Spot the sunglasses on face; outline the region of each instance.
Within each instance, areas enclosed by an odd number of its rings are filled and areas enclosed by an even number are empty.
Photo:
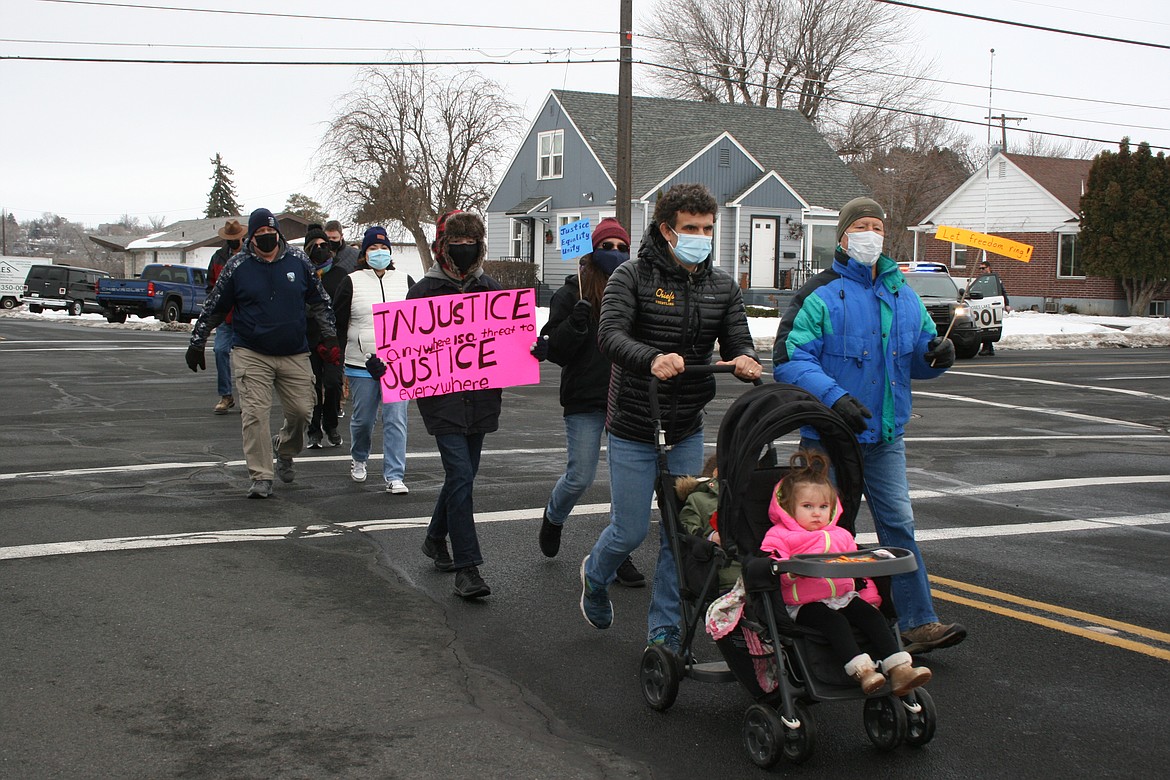
[[[629,251],[628,245],[620,242],[611,241],[603,241],[599,248],[607,250],[612,250]]]

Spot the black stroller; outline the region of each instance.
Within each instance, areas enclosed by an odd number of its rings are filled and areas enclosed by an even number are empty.
[[[674,703],[682,678],[705,682],[739,682],[756,701],[747,708],[741,733],[752,761],[762,768],[772,767],[782,757],[799,764],[814,754],[817,738],[810,705],[827,701],[863,700],[866,734],[878,749],[891,750],[903,743],[919,747],[933,739],[937,714],[929,693],[921,687],[900,698],[893,695],[888,684],[868,698],[834,658],[825,639],[816,631],[794,624],[779,594],[779,573],[841,578],[841,566],[848,566],[848,577],[873,579],[882,597],[882,613],[894,624],[896,619],[889,593],[889,576],[916,570],[914,555],[900,548],[882,548],[891,558],[880,558],[867,549],[854,554],[803,555],[777,562],[758,552],[769,526],[768,509],[771,492],[787,467],[780,465],[772,442],[804,425],[814,427],[834,466],[843,514],[838,524],[852,533],[862,497],[862,460],[854,434],[838,416],[805,391],[792,385],[771,384],[754,387],[730,406],[718,434],[719,526],[723,547],[682,530],[674,487],[677,476],[669,474],[658,406],[657,382],[651,381],[650,404],[659,455],[658,502],[678,569],[683,623],[679,654],[661,645],[648,646],[640,659],[639,682],[647,705],[662,712]],[[732,560],[740,561],[747,598],[737,630],[716,641],[722,661],[698,662],[692,648],[709,606],[717,596],[717,574]],[[732,370],[726,366],[701,366],[697,370],[718,373]]]

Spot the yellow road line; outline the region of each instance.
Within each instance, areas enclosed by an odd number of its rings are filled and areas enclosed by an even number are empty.
[[[1137,635],[1170,645],[1170,634],[1072,609],[1037,601],[990,589],[946,578],[930,575],[929,579],[933,583],[991,598],[1077,619],[1091,624],[1104,626]]]

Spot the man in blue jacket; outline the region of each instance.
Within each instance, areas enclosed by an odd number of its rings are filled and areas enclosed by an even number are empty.
[[[798,291],[779,325],[773,352],[775,381],[799,385],[832,409],[857,433],[864,461],[864,492],[881,544],[908,549],[917,557],[918,571],[892,577],[892,593],[906,650],[915,654],[959,643],[968,633],[961,624],[942,624],[934,611],[925,564],[917,547],[907,478],[903,432],[911,412],[911,380],[936,378],[954,363],[955,353],[952,341],[939,337],[930,316],[893,261],[883,254],[885,210],[870,198],[856,198],[842,207],[837,228],[837,247],[832,267],[816,275]],[[816,430],[804,429],[805,446],[816,446]]]
[[[276,459],[275,472],[285,484],[294,481],[293,457],[303,449],[305,430],[310,420],[316,396],[306,334],[307,312],[315,319],[322,341],[313,346],[324,361],[339,366],[340,354],[330,300],[305,253],[288,245],[282,237],[276,217],[263,207],[251,213],[243,249],[224,267],[195,324],[185,360],[193,372],[205,368],[204,350],[209,333],[232,311],[234,331],[231,360],[242,416],[242,434],[245,457],[252,481],[248,498],[268,498],[272,492],[274,455]],[[285,421],[279,435],[269,438],[273,388],[279,396]]]

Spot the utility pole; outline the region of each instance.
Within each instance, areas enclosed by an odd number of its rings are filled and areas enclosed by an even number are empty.
[[[631,227],[632,165],[632,0],[621,0],[620,10],[619,43],[620,51],[618,97],[616,180],[616,220],[629,231]]]
[[[6,209],[0,211],[0,255],[7,255],[7,243],[6,236],[7,216]]]
[[[1014,121],[1018,123],[1028,119],[1025,117],[1009,117],[1002,113],[998,116],[988,116],[984,118],[990,121],[998,121],[1001,125],[1001,142],[1003,150],[1007,152],[1006,137],[1006,121]]]

